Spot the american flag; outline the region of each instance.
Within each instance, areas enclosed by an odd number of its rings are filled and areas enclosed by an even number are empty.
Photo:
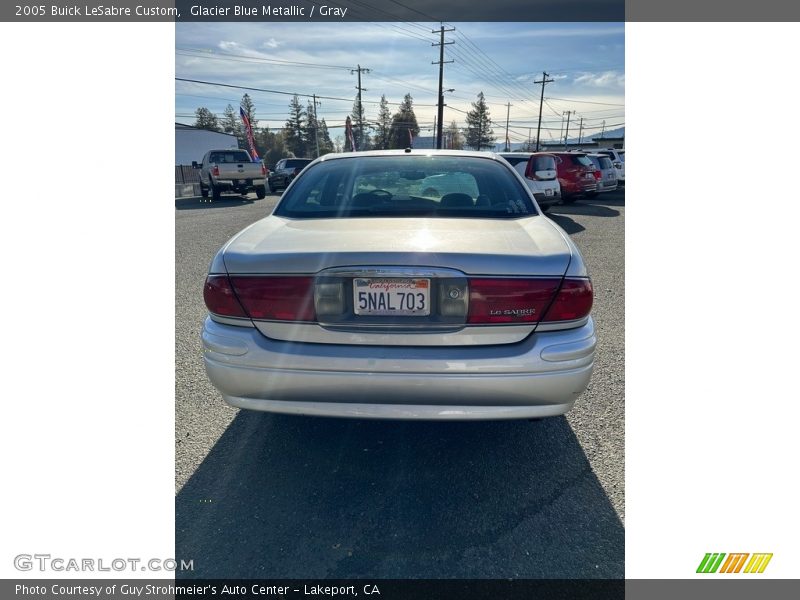
[[[253,162],[260,160],[255,146],[252,128],[250,121],[247,115],[242,106],[240,106],[240,116],[242,121],[244,125],[248,143],[250,148],[250,151]]]

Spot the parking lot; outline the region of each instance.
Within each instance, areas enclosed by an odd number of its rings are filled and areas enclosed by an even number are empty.
[[[567,416],[532,422],[444,423],[390,422],[294,417],[238,411],[227,406],[205,376],[199,337],[205,313],[201,291],[210,259],[223,243],[246,225],[269,213],[280,194],[269,194],[264,200],[228,195],[215,204],[195,198],[176,201],[176,558],[194,560],[194,571],[177,576],[241,578],[255,577],[312,578],[623,578],[624,574],[624,189],[566,206],[554,206],[548,215],[574,238],[589,266],[594,285],[598,349],[591,385]]]

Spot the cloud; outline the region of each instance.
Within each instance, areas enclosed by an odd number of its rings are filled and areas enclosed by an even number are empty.
[[[278,47],[281,43],[277,41],[274,37],[269,38],[269,39],[262,43],[262,47],[266,48],[270,48],[273,49]]]
[[[220,41],[218,45],[220,49],[228,51],[233,50],[237,50],[241,48],[240,44],[236,42],[232,41]]]
[[[624,87],[625,83],[625,74],[617,71],[605,71],[596,73],[587,72],[580,75],[575,78],[573,83],[590,87],[607,88]]]

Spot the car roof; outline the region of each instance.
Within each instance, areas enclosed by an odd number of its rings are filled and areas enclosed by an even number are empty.
[[[321,161],[336,160],[343,160],[362,157],[399,156],[442,156],[482,158],[496,160],[502,158],[498,153],[492,152],[484,152],[459,150],[413,149],[407,150],[375,150],[354,152],[338,153],[331,153],[322,156],[315,160]]]

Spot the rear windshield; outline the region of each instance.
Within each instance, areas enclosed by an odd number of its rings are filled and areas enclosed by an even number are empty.
[[[250,158],[245,151],[228,151],[226,152],[215,152],[210,155],[209,162],[214,163],[233,163],[250,162]]]
[[[310,163],[312,159],[290,159],[286,161],[285,167],[290,168],[294,168],[303,167]]]
[[[512,175],[507,165],[498,161],[478,157],[426,156],[358,156],[321,162],[302,172],[282,198],[273,214],[294,218],[378,217],[421,217],[516,218],[538,214],[525,187]]]
[[[589,167],[593,167],[594,166],[591,160],[585,155],[571,155],[571,159],[573,164],[577,165],[581,165]]]
[[[592,156],[588,156],[589,159],[597,170],[602,169],[602,166],[601,159],[597,157]]]
[[[513,156],[509,156],[501,155],[503,159],[504,159],[513,166],[517,166],[516,165],[522,162],[526,162],[527,164],[528,159],[527,157]]]
[[[537,156],[534,161],[533,168],[534,171],[556,170],[556,159],[552,156]]]
[[[610,158],[603,156],[605,157],[600,157],[597,159],[599,162],[601,170],[602,169],[611,169],[613,168],[613,164]]]

